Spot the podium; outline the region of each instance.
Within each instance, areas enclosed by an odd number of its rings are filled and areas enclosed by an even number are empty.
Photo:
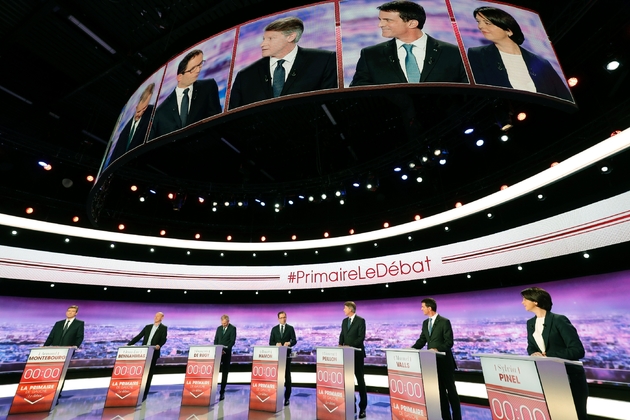
[[[346,347],[317,347],[316,386],[316,419],[321,420],[353,420],[355,415],[354,390],[354,364],[355,352],[361,349]]]
[[[154,350],[154,346],[126,346],[117,348],[118,350],[104,406],[106,408],[135,407],[142,403],[142,396],[143,396]]]
[[[437,357],[444,357],[444,353],[440,353],[428,350],[406,349],[383,349],[386,353],[391,411],[393,420],[403,419],[434,420],[441,420],[440,401],[437,368]]]
[[[275,413],[281,411],[283,407],[284,384],[288,347],[280,346],[255,346],[253,353],[252,373],[251,380],[249,404],[249,410],[263,411]]]
[[[55,407],[70,361],[75,350],[75,347],[42,347],[31,349],[15,395],[8,414],[20,414],[25,413],[48,412]]]
[[[547,420],[578,420],[566,371],[565,364],[580,365],[582,363],[551,357],[537,357],[500,354],[475,354],[480,358],[493,420],[509,418]]]
[[[208,407],[216,403],[216,393],[223,346],[221,345],[212,345],[208,346],[190,346],[182,396],[182,406],[189,406]]]

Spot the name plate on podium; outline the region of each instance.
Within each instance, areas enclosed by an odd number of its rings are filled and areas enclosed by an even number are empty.
[[[339,420],[344,419],[349,420],[354,418],[354,367],[355,347],[317,347],[316,385],[316,416],[318,420]]]
[[[31,349],[28,359],[10,408],[9,414],[48,412],[55,406],[60,390],[60,385],[64,381],[67,369],[74,351],[74,347],[43,347]]]
[[[493,355],[479,354],[481,361],[484,378],[493,419],[513,418],[526,420],[531,419],[541,420],[560,419],[572,420],[577,419],[563,359],[508,355]],[[545,392],[546,387],[550,391]]]
[[[420,355],[418,350],[396,350],[386,349],[390,401],[393,420],[404,419],[409,419],[428,420],[428,415],[424,389],[422,369],[420,361]]]
[[[105,407],[135,407],[142,402],[141,398],[144,392],[151,362],[154,350],[154,346],[126,346],[119,348],[116,358],[105,402]]]
[[[214,345],[210,346],[190,346],[189,353],[184,382],[184,387],[182,397],[182,406],[189,406],[208,407],[215,403],[216,399],[215,392],[217,388],[221,355],[223,346],[219,345]]]
[[[280,392],[283,392],[283,388],[286,365],[287,347],[273,346],[255,346],[253,356],[252,371],[250,391],[249,408],[252,410],[271,412],[275,413],[283,409],[283,398],[280,397]]]

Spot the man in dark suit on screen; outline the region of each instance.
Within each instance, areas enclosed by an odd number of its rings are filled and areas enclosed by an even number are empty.
[[[44,346],[66,346],[78,348],[81,345],[84,338],[84,321],[76,319],[79,308],[77,305],[71,305],[66,312],[66,319],[56,322],[51,331],[44,344]]]
[[[286,17],[275,21],[266,26],[261,44],[262,58],[245,68],[239,71],[234,81],[230,94],[229,108],[232,109],[252,103],[281,96],[338,87],[336,53],[332,51],[302,48],[296,45],[304,32],[304,23],[296,17]]]
[[[416,342],[412,347],[416,349],[421,349],[426,345],[429,350],[446,353],[444,357],[437,355],[437,362],[438,380],[440,395],[441,412],[443,420],[462,420],[460,401],[455,384],[454,375],[454,371],[456,368],[455,360],[452,352],[453,342],[453,332],[450,320],[437,314],[437,304],[435,300],[431,298],[422,299],[421,311],[429,318],[423,322],[422,329],[420,336]]]
[[[364,341],[366,333],[366,326],[365,319],[356,315],[356,303],[349,301],[344,303],[344,313],[346,317],[342,322],[339,340],[339,345],[344,346],[348,346],[360,349],[359,351],[355,351],[354,364],[354,371],[357,382],[360,397],[359,408],[359,418],[366,418],[367,398],[367,392],[364,374],[364,360],[366,356]]]
[[[237,331],[236,327],[231,324],[229,316],[225,314],[221,316],[221,325],[217,328],[214,339],[214,345],[223,345],[224,347],[222,353],[221,363],[222,367],[222,374],[220,390],[220,396],[219,401],[224,400],[225,395],[225,390],[230,367],[232,353],[232,349],[235,344]]]
[[[153,346],[155,347],[146,384],[143,401],[147,398],[149,391],[156,364],[161,352],[161,347],[167,342],[167,331],[168,327],[161,323],[165,315],[161,312],[157,312],[154,317],[154,323],[146,325],[140,333],[127,343],[128,346],[134,345],[142,338],[142,345]]]
[[[447,82],[469,83],[466,74],[458,47],[452,44],[434,39],[422,31],[426,18],[426,13],[421,5],[408,1],[392,1],[379,6],[379,25],[383,36],[392,40],[362,49],[360,57],[356,67],[356,71],[350,86],[375,85],[397,83]]]
[[[285,375],[285,386],[284,405],[287,406],[290,404],[290,398],[292,389],[291,372],[291,361],[290,357],[291,351],[290,347],[293,347],[297,342],[295,331],[293,327],[287,323],[287,317],[286,312],[282,311],[278,313],[278,318],[279,324],[272,328],[269,341],[269,346],[280,346],[289,347],[287,350],[287,355]]]
[[[155,87],[155,83],[151,83],[144,90],[139,99],[134,116],[126,123],[117,140],[114,151],[110,160],[113,161],[124,154],[128,151],[142,144],[146,135],[153,110],[153,105],[149,105]]]
[[[180,61],[177,71],[177,87],[157,108],[151,130],[150,139],[166,134],[206,118],[221,113],[217,82],[213,79],[197,80],[205,60],[201,50],[193,50]]]

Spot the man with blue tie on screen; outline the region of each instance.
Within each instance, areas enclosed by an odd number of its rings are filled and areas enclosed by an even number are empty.
[[[354,363],[354,371],[357,382],[360,397],[359,406],[359,418],[366,418],[367,398],[367,393],[364,372],[364,360],[366,356],[364,341],[366,333],[366,324],[365,319],[356,314],[356,305],[353,301],[344,302],[344,313],[346,317],[342,322],[339,340],[339,345],[353,347],[360,350],[355,352]]]
[[[422,31],[427,17],[424,8],[420,5],[410,1],[392,1],[379,6],[379,26],[383,37],[392,39],[383,43],[363,48],[356,66],[356,71],[350,86],[375,85],[397,83],[445,82],[469,83],[458,46],[433,38]]]
[[[214,339],[214,345],[223,345],[224,347],[222,351],[221,364],[222,374],[220,390],[220,401],[224,400],[225,396],[225,390],[230,367],[232,353],[232,349],[235,344],[237,332],[236,327],[231,324],[229,316],[225,314],[221,316],[221,325],[217,328]]]
[[[278,322],[280,323],[272,328],[269,341],[269,346],[281,346],[288,347],[287,351],[287,355],[285,375],[285,386],[284,405],[287,406],[290,404],[290,398],[292,389],[291,372],[291,358],[290,360],[291,349],[297,342],[295,331],[293,327],[287,323],[287,315],[284,311],[278,312]]]
[[[437,365],[438,381],[440,396],[441,412],[443,420],[462,420],[460,401],[455,384],[454,375],[454,371],[456,368],[455,360],[452,352],[453,342],[453,332],[450,320],[441,316],[437,312],[437,304],[435,300],[431,298],[422,299],[421,308],[423,314],[429,318],[423,322],[421,335],[412,347],[416,349],[421,349],[426,345],[429,350],[446,353],[444,357],[437,355]]]
[[[234,81],[230,94],[229,108],[232,109],[252,103],[285,95],[334,88],[338,87],[337,76],[337,61],[335,52],[318,49],[302,48],[297,45],[304,31],[304,24],[298,17],[287,17],[276,20],[265,27],[261,49],[262,58],[239,71]]]
[[[136,343],[142,338],[142,346],[155,346],[144,393],[143,401],[147,399],[155,367],[161,353],[161,347],[167,342],[167,326],[161,323],[164,317],[164,313],[160,312],[157,312],[154,317],[154,323],[146,325],[140,333],[127,343],[128,347]]]

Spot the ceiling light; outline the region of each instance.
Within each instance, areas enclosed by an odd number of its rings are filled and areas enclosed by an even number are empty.
[[[86,180],[89,182],[93,182],[95,178],[93,177],[95,176],[89,175],[86,178]]]
[[[419,176],[416,178],[416,182],[421,183],[423,180],[423,178]]]
[[[472,134],[474,132],[474,128],[468,128],[464,130],[464,134]]]
[[[509,140],[509,136],[506,134],[504,134],[500,136],[500,140],[504,142],[508,141]]]
[[[322,195],[321,193],[321,198],[322,200],[326,200],[327,198],[327,196],[324,192]]]
[[[356,188],[360,187],[360,183],[358,182],[353,182],[352,186]]]
[[[330,232],[324,232],[323,236],[326,238],[328,238],[330,236],[329,233]]]
[[[136,192],[138,189],[139,188],[135,185],[131,185],[130,188],[130,189],[132,192]]]
[[[149,193],[154,194],[158,193],[155,191],[157,190],[152,189],[149,189]]]
[[[386,223],[383,223],[383,228],[387,228],[391,226],[390,225],[388,222],[384,222]]]
[[[198,196],[198,202],[200,203],[204,203],[205,201],[205,199],[204,198],[200,196],[199,198]]]
[[[264,242],[268,239],[264,236],[261,236],[260,240],[262,241],[260,242]]]
[[[445,165],[446,164],[446,160],[447,159],[443,158],[439,160],[439,164],[441,165]]]
[[[125,229],[125,225],[123,224],[119,224],[118,227],[119,230],[123,230]]]
[[[74,216],[72,219],[72,221],[76,223],[77,222],[80,220],[78,216]]]
[[[339,202],[340,205],[344,205],[345,204],[345,200],[344,199],[340,199]]]
[[[349,234],[352,235],[355,233],[355,230],[351,228],[349,231]]]
[[[202,236],[198,233],[197,232],[194,236],[195,239],[200,239],[201,237]]]
[[[139,199],[140,202],[145,202],[146,198],[144,196],[140,196]]]
[[[166,235],[166,231],[164,230],[162,230],[158,233],[162,236],[165,236]]]
[[[421,220],[421,216],[418,214],[417,213],[414,217],[414,220],[417,221]]]
[[[590,258],[590,254],[589,256],[588,252],[584,252],[583,255],[584,258],[586,259]]]
[[[69,238],[65,238],[65,243],[69,243],[70,241],[70,239]]]
[[[407,180],[408,178],[409,177],[405,174],[404,173],[401,177],[402,180]]]
[[[226,238],[227,241],[231,241],[233,239],[231,235],[228,235]]]
[[[297,238],[297,236],[296,235],[292,235],[291,238],[291,240],[295,241]]]
[[[517,119],[519,121],[523,121],[527,118],[527,114],[524,112],[520,112],[519,114],[518,112]]]
[[[455,204],[455,208],[459,208],[462,207],[462,203],[460,202],[456,202]]]
[[[401,167],[399,166],[398,166],[394,168],[394,172],[399,172],[401,171]]]
[[[612,60],[606,64],[605,68],[609,71],[614,71],[618,69],[621,65],[621,63],[617,60]]]
[[[578,83],[578,79],[576,77],[572,77],[567,80],[569,87],[575,87]]]
[[[25,210],[27,214],[32,214],[34,211],[35,210],[31,207],[30,207]]]
[[[485,142],[484,141],[483,139],[478,139],[476,142],[476,146],[481,147],[479,146],[483,146]]]

